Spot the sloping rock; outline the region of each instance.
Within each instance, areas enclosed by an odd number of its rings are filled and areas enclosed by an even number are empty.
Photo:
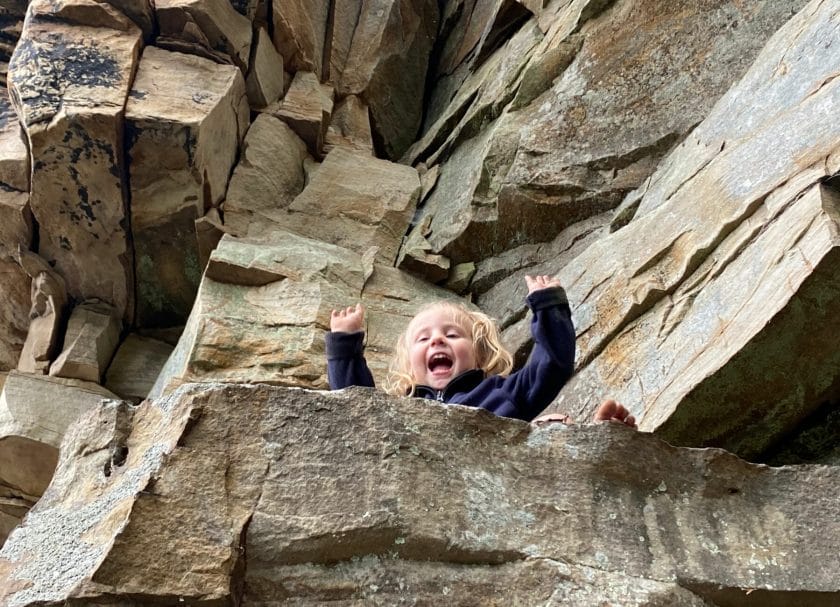
[[[311,153],[318,158],[322,157],[324,139],[333,109],[334,91],[330,85],[321,84],[316,74],[309,72],[297,72],[285,96],[276,108],[268,108],[268,111],[288,124],[307,145]]]
[[[108,369],[104,384],[107,389],[128,401],[139,402],[147,397],[173,349],[173,346],[158,340],[131,333],[126,338],[119,347]]]
[[[642,421],[640,426],[682,444],[723,446],[753,458],[774,443],[836,391],[840,359],[829,335],[833,334],[840,277],[837,271],[840,195],[819,183],[839,171],[840,130],[832,119],[840,85],[832,76],[840,66],[840,51],[827,41],[833,39],[838,7],[815,0],[775,35],[748,75],[720,103],[700,132],[719,132],[727,142],[710,154],[697,145],[697,154],[708,157],[702,167],[670,161],[663,166],[683,183],[664,201],[587,250],[559,273],[575,307],[580,371],[561,394],[558,405],[584,417],[606,393],[625,402]],[[750,125],[727,132],[728,117],[765,96],[788,99],[777,112],[753,113]],[[781,61],[786,73],[775,75]]]
[[[51,365],[48,373],[52,376],[84,380],[96,383],[100,383],[120,341],[121,321],[115,317],[113,307],[96,301],[78,304],[72,311],[68,322],[61,353]]]
[[[211,208],[204,216],[196,220],[195,225],[198,252],[199,268],[203,272],[206,267],[212,252],[216,247],[224,234],[230,231],[225,228],[218,208]]]
[[[319,78],[323,75],[324,53],[327,25],[330,12],[330,0],[274,0],[272,4],[273,32],[274,44],[283,56],[286,69],[293,73],[303,71],[314,72]]]
[[[433,0],[368,0],[362,3],[352,42],[337,90],[341,97],[351,94],[362,96],[369,106],[372,125],[375,137],[386,157],[394,159],[400,158],[418,133],[422,118],[427,66],[437,31],[438,3]]]
[[[506,595],[582,605],[612,601],[623,605],[733,603],[749,588],[766,604],[830,605],[838,600],[840,573],[835,555],[840,509],[835,490],[840,469],[826,466],[775,468],[752,465],[719,450],[678,450],[644,433],[613,425],[535,427],[468,408],[386,396],[364,389],[325,393],[259,386],[185,385],[169,396],[131,410],[114,403],[96,409],[67,433],[54,480],[44,496],[0,551],[0,601],[11,607],[51,602],[163,602],[176,595],[187,602],[259,605],[279,600],[310,605],[330,599],[390,605],[398,596],[434,600],[451,596],[456,604],[476,604],[504,589]]]
[[[39,18],[32,7],[22,37],[10,64],[9,78],[10,94],[27,135],[32,159],[30,208],[39,225],[39,253],[64,277],[70,295],[78,299],[99,298],[112,304],[126,320],[133,317],[133,282],[131,256],[125,227],[127,220],[123,188],[124,174],[122,114],[141,43],[141,31],[129,23],[129,29],[123,31],[101,27],[75,26]]]
[[[6,535],[41,496],[52,478],[58,459],[58,447],[67,428],[83,413],[96,407],[101,399],[115,396],[98,385],[86,382],[11,372],[7,378],[0,394],[0,545],[6,539]]]
[[[214,59],[215,61],[233,63],[246,73],[248,67],[252,34],[252,29],[250,20],[237,12],[228,0],[155,0],[154,4],[159,33],[156,44],[161,47]]]
[[[285,87],[283,58],[276,50],[270,37],[265,28],[258,28],[253,53],[253,60],[246,81],[247,92],[250,105],[254,108],[263,108],[277,101],[283,93]]]
[[[363,254],[373,247],[377,248],[376,261],[393,266],[401,240],[408,227],[421,189],[419,177],[415,169],[337,146],[325,159],[307,186],[287,209],[266,209],[261,213],[273,222],[262,225],[254,225],[250,233],[256,235],[271,233],[276,225],[311,238],[315,238]]]
[[[371,132],[369,110],[368,106],[358,96],[350,95],[338,103],[331,118],[325,138],[324,152],[328,154],[335,146],[343,146],[374,155],[374,146]]]
[[[355,29],[358,23],[362,8],[363,0],[332,0],[332,18],[327,31],[326,45],[329,50],[329,62],[325,62],[323,77],[325,81],[329,82],[334,86],[338,84],[343,74],[352,43]]]
[[[193,56],[149,47],[144,52],[126,109],[126,118],[129,134],[127,145],[130,160],[131,218],[137,268],[137,323],[143,326],[166,326],[183,323],[189,313],[201,276],[194,222],[205,214],[205,210],[221,203],[249,117],[244,80],[238,69]]]
[[[241,152],[241,157],[232,175],[224,204],[224,225],[236,235],[246,235],[250,223],[263,221],[263,210],[287,207],[304,188],[305,182],[304,161],[307,157],[307,146],[284,122],[268,114],[260,114],[251,125],[246,135]]]
[[[548,240],[572,223],[614,207],[652,174],[661,158],[697,124],[758,53],[764,41],[805,1],[757,2],[746,8],[730,0],[718,0],[713,7],[673,1],[666,6],[654,0],[639,2],[626,0],[617,2],[595,20],[585,21],[582,45],[572,61],[559,61],[558,68],[566,66],[547,91],[527,105],[515,102],[497,121],[494,135],[489,128],[453,152],[454,167],[445,166],[427,212],[435,216],[431,227],[433,252],[447,255],[456,263],[481,260],[514,245]],[[534,50],[542,57],[569,41],[573,28],[546,33],[546,44]],[[709,46],[709,31],[728,31],[737,26],[740,35],[726,38],[727,42]],[[577,23],[583,21],[581,3],[571,3],[556,18],[571,19],[577,6]],[[436,196],[447,204],[434,204]],[[446,178],[449,171],[461,177]]]
[[[327,386],[323,344],[331,310],[361,301],[368,310],[367,359],[378,382],[384,380],[396,337],[423,302],[454,297],[450,292],[428,285],[393,268],[373,264],[372,256],[362,257],[344,248],[305,238],[275,228],[264,238],[238,239],[225,235],[213,254],[184,333],[151,394],[158,397],[168,384],[205,379],[254,382],[322,388]]]
[[[151,33],[151,8],[148,2],[141,0],[111,0],[104,2],[97,2],[89,0],[33,0],[29,5],[28,11],[29,19],[36,19],[44,21],[56,21],[83,26],[102,27],[126,32],[134,30],[139,27],[147,34]]]

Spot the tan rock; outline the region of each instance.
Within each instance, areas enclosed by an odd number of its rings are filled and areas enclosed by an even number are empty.
[[[67,428],[82,413],[95,407],[102,398],[114,398],[113,394],[97,385],[86,382],[12,372],[8,376],[0,394],[0,543],[5,540],[6,535],[43,493],[52,478],[58,458],[58,447]]]
[[[65,283],[61,276],[53,270],[48,263],[33,253],[20,249],[18,255],[18,259],[22,268],[30,278],[30,298],[31,304],[29,314],[30,323],[17,367],[20,371],[32,373],[46,373],[50,363],[58,353],[67,299]]]
[[[164,602],[177,595],[187,602],[262,603],[283,600],[310,606],[344,596],[349,601],[390,604],[409,598],[435,603],[442,595],[461,605],[498,602],[499,593],[540,604],[553,597],[565,604],[678,605],[737,604],[748,587],[766,604],[782,604],[806,595],[830,605],[840,594],[836,545],[840,509],[835,492],[840,470],[827,466],[768,467],[752,465],[722,451],[676,449],[647,434],[616,426],[552,426],[539,428],[460,407],[386,396],[365,389],[326,393],[261,386],[195,384],[133,411],[116,403],[99,407],[68,431],[51,488],[0,550],[0,602],[21,606],[44,602],[115,602],[141,596],[147,602]]]
[[[260,114],[253,122],[247,133],[241,153],[241,158],[232,175],[224,204],[224,222],[227,229],[238,235],[245,235],[251,222],[261,222],[263,210],[287,207],[304,188],[305,178],[303,163],[307,156],[306,145],[284,122],[268,114]]]
[[[374,155],[374,146],[370,129],[369,108],[360,98],[354,95],[350,95],[338,103],[332,116],[328,127],[325,139],[324,152],[327,153],[337,146],[347,147]]]
[[[212,252],[218,244],[224,233],[228,232],[223,224],[218,208],[211,208],[204,216],[196,220],[195,225],[198,253],[199,266],[202,272],[206,267]]]
[[[393,266],[401,240],[411,219],[420,191],[419,177],[413,168],[393,163],[339,147],[330,152],[308,185],[287,209],[267,209],[262,213],[277,225],[309,237],[319,239],[363,254],[373,247],[377,247],[376,261]],[[257,236],[274,230],[273,224],[253,225],[250,234]]]
[[[307,145],[311,153],[318,158],[322,157],[324,139],[333,109],[333,102],[334,92],[331,86],[321,84],[315,74],[311,72],[297,72],[284,98],[276,108],[269,108],[268,111],[288,124]]]
[[[422,120],[426,74],[433,43],[437,34],[438,6],[433,0],[370,0],[362,3],[351,46],[337,90],[341,97],[351,94],[362,96],[369,105],[372,127],[385,155],[393,159],[399,159],[416,137]]]
[[[323,78],[334,86],[338,85],[342,76],[352,44],[353,36],[362,8],[363,0],[332,0],[332,19],[327,32],[327,41],[329,63],[325,62]]]
[[[131,256],[125,231],[127,220],[123,188],[123,110],[141,42],[141,31],[132,26],[126,31],[97,27],[66,25],[30,16],[10,64],[9,79],[10,92],[28,138],[32,159],[31,210],[39,225],[39,252],[65,280],[69,294],[76,299],[98,298],[113,304],[123,318],[133,317],[133,281]]]
[[[836,151],[840,145],[840,131],[831,116],[840,84],[826,79],[840,63],[837,53],[827,47],[834,12],[825,5],[815,2],[775,34],[750,71],[698,129],[697,142],[712,134],[727,141],[712,152],[695,143],[693,155],[679,149],[662,167],[672,195],[658,203],[659,187],[651,191],[651,205],[642,200],[639,217],[590,248],[559,273],[575,306],[579,372],[562,393],[558,405],[582,416],[593,409],[597,396],[607,394],[625,401],[646,428],[683,445],[721,445],[750,457],[760,454],[834,393],[840,360],[830,336],[836,315],[831,304],[840,293],[840,277],[834,270],[838,253],[838,194],[817,184],[839,170]],[[783,99],[776,112],[756,112],[750,99]],[[784,59],[787,71],[777,79],[768,77]],[[731,116],[753,116],[748,127]],[[813,54],[810,49],[824,49],[825,55]]]
[[[93,301],[80,303],[71,312],[65,334],[61,353],[50,366],[49,375],[59,377],[84,380],[96,383],[100,383],[119,343],[122,322],[116,317],[112,307],[101,302]]]
[[[242,132],[248,121],[248,108],[242,75],[236,67],[220,65],[199,57],[148,47],[144,52],[126,109],[126,119],[133,137],[129,141],[132,211],[132,226],[137,268],[137,323],[143,326],[164,326],[183,323],[189,313],[201,276],[194,222],[223,199],[229,175],[236,159]],[[161,172],[161,166],[170,168]]]
[[[30,286],[31,280],[16,261],[0,256],[0,291],[3,295],[3,300],[0,304],[0,370],[5,371],[17,368],[21,352],[25,342],[30,324],[29,313],[31,302]]]
[[[236,65],[245,73],[248,67],[252,34],[251,21],[237,12],[228,0],[156,0],[154,4],[159,33],[156,45],[177,51],[194,53],[204,57],[229,62]]]
[[[372,256],[363,257],[343,248],[298,236],[276,228],[264,239],[238,239],[225,235],[213,254],[185,331],[151,395],[158,396],[168,384],[203,379],[256,382],[322,388],[327,386],[323,343],[331,309],[362,301],[368,310],[368,360],[377,380],[384,380],[396,337],[423,302],[454,297],[450,292],[428,285],[393,268],[377,265],[374,269]]]
[[[285,90],[283,57],[276,50],[270,36],[265,28],[259,28],[257,31],[252,63],[246,81],[247,92],[250,105],[254,108],[263,108],[277,101]]]
[[[276,0],[272,3],[273,33],[275,46],[283,56],[286,69],[294,73],[303,71],[312,72],[321,77],[324,63],[323,52],[330,7],[330,0]]]
[[[29,14],[34,18],[46,21],[48,20],[83,26],[102,27],[127,32],[141,27],[145,35],[151,34],[152,26],[150,4],[141,0],[112,0],[108,2],[97,2],[93,0],[33,0],[30,4]]]
[[[415,228],[401,246],[396,264],[398,268],[434,283],[442,281],[448,277],[450,270],[450,261],[447,257],[433,253],[433,247],[425,237],[429,233],[421,228]],[[430,223],[427,218],[426,224]]]
[[[19,248],[26,250],[30,248],[33,232],[32,219],[28,194],[24,192],[0,190],[0,258],[9,259],[15,257]]]
[[[18,120],[17,115],[5,94],[0,97],[0,182],[9,188],[29,193],[29,155],[23,132]],[[4,238],[0,237],[0,243],[9,242]],[[0,226],[1,231],[5,226]]]
[[[146,398],[174,347],[162,341],[130,333],[119,347],[108,369],[104,384],[107,389],[128,401],[138,402]]]
[[[702,10],[694,3],[671,2],[664,11],[658,2],[557,3],[556,21],[543,39],[544,44],[523,46],[535,61],[545,61],[545,71],[525,62],[509,46],[496,51],[508,66],[517,61],[521,67],[509,73],[519,79],[531,73],[527,98],[534,100],[517,112],[504,113],[492,107],[473,113],[498,98],[509,99],[512,83],[497,80],[507,70],[499,68],[488,75],[490,82],[504,82],[503,94],[479,96],[473,101],[454,95],[452,109],[429,114],[443,118],[427,136],[428,147],[415,158],[433,163],[443,159],[434,155],[435,141],[444,139],[453,119],[475,124],[478,116],[486,123],[499,114],[494,135],[461,126],[455,130],[462,142],[450,157],[456,167],[444,167],[435,195],[446,201],[446,209],[432,227],[433,252],[447,255],[456,263],[480,260],[515,245],[549,240],[571,223],[616,207],[627,193],[643,184],[669,150],[684,137],[749,65],[770,35],[805,2],[754,4],[743,14],[729,0],[719,0],[716,10]],[[586,22],[585,37],[571,62],[561,49],[581,22]],[[739,33],[709,51],[708,32],[733,27],[736,20]],[[460,175],[448,189],[443,188],[448,170]],[[590,22],[593,9],[606,6],[611,7]],[[545,92],[534,97],[541,86],[550,85]],[[574,53],[578,44],[570,44],[567,50]],[[464,182],[477,184],[466,189]]]

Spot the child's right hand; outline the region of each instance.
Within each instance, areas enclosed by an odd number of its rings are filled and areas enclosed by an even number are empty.
[[[363,331],[364,327],[364,308],[359,302],[355,305],[344,309],[332,310],[330,321],[330,330],[333,332],[342,332],[351,333]]]

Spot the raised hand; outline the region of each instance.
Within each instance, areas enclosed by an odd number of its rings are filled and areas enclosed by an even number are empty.
[[[526,275],[525,279],[529,294],[535,291],[552,287],[561,287],[561,282],[557,279],[547,275],[541,275],[533,276]]]
[[[356,305],[343,309],[332,310],[330,320],[330,330],[334,332],[341,332],[352,333],[364,330],[364,308],[359,302]]]
[[[635,418],[626,407],[611,399],[607,399],[601,403],[592,420],[596,422],[611,421],[616,421],[627,425],[633,428],[637,428]]]

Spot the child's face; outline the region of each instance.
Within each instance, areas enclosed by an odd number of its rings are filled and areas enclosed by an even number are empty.
[[[411,372],[413,379],[419,384],[423,384],[439,390],[444,388],[453,378],[465,371],[476,368],[476,363],[471,330],[459,323],[452,312],[444,309],[432,308],[416,316],[410,323],[407,334]]]

